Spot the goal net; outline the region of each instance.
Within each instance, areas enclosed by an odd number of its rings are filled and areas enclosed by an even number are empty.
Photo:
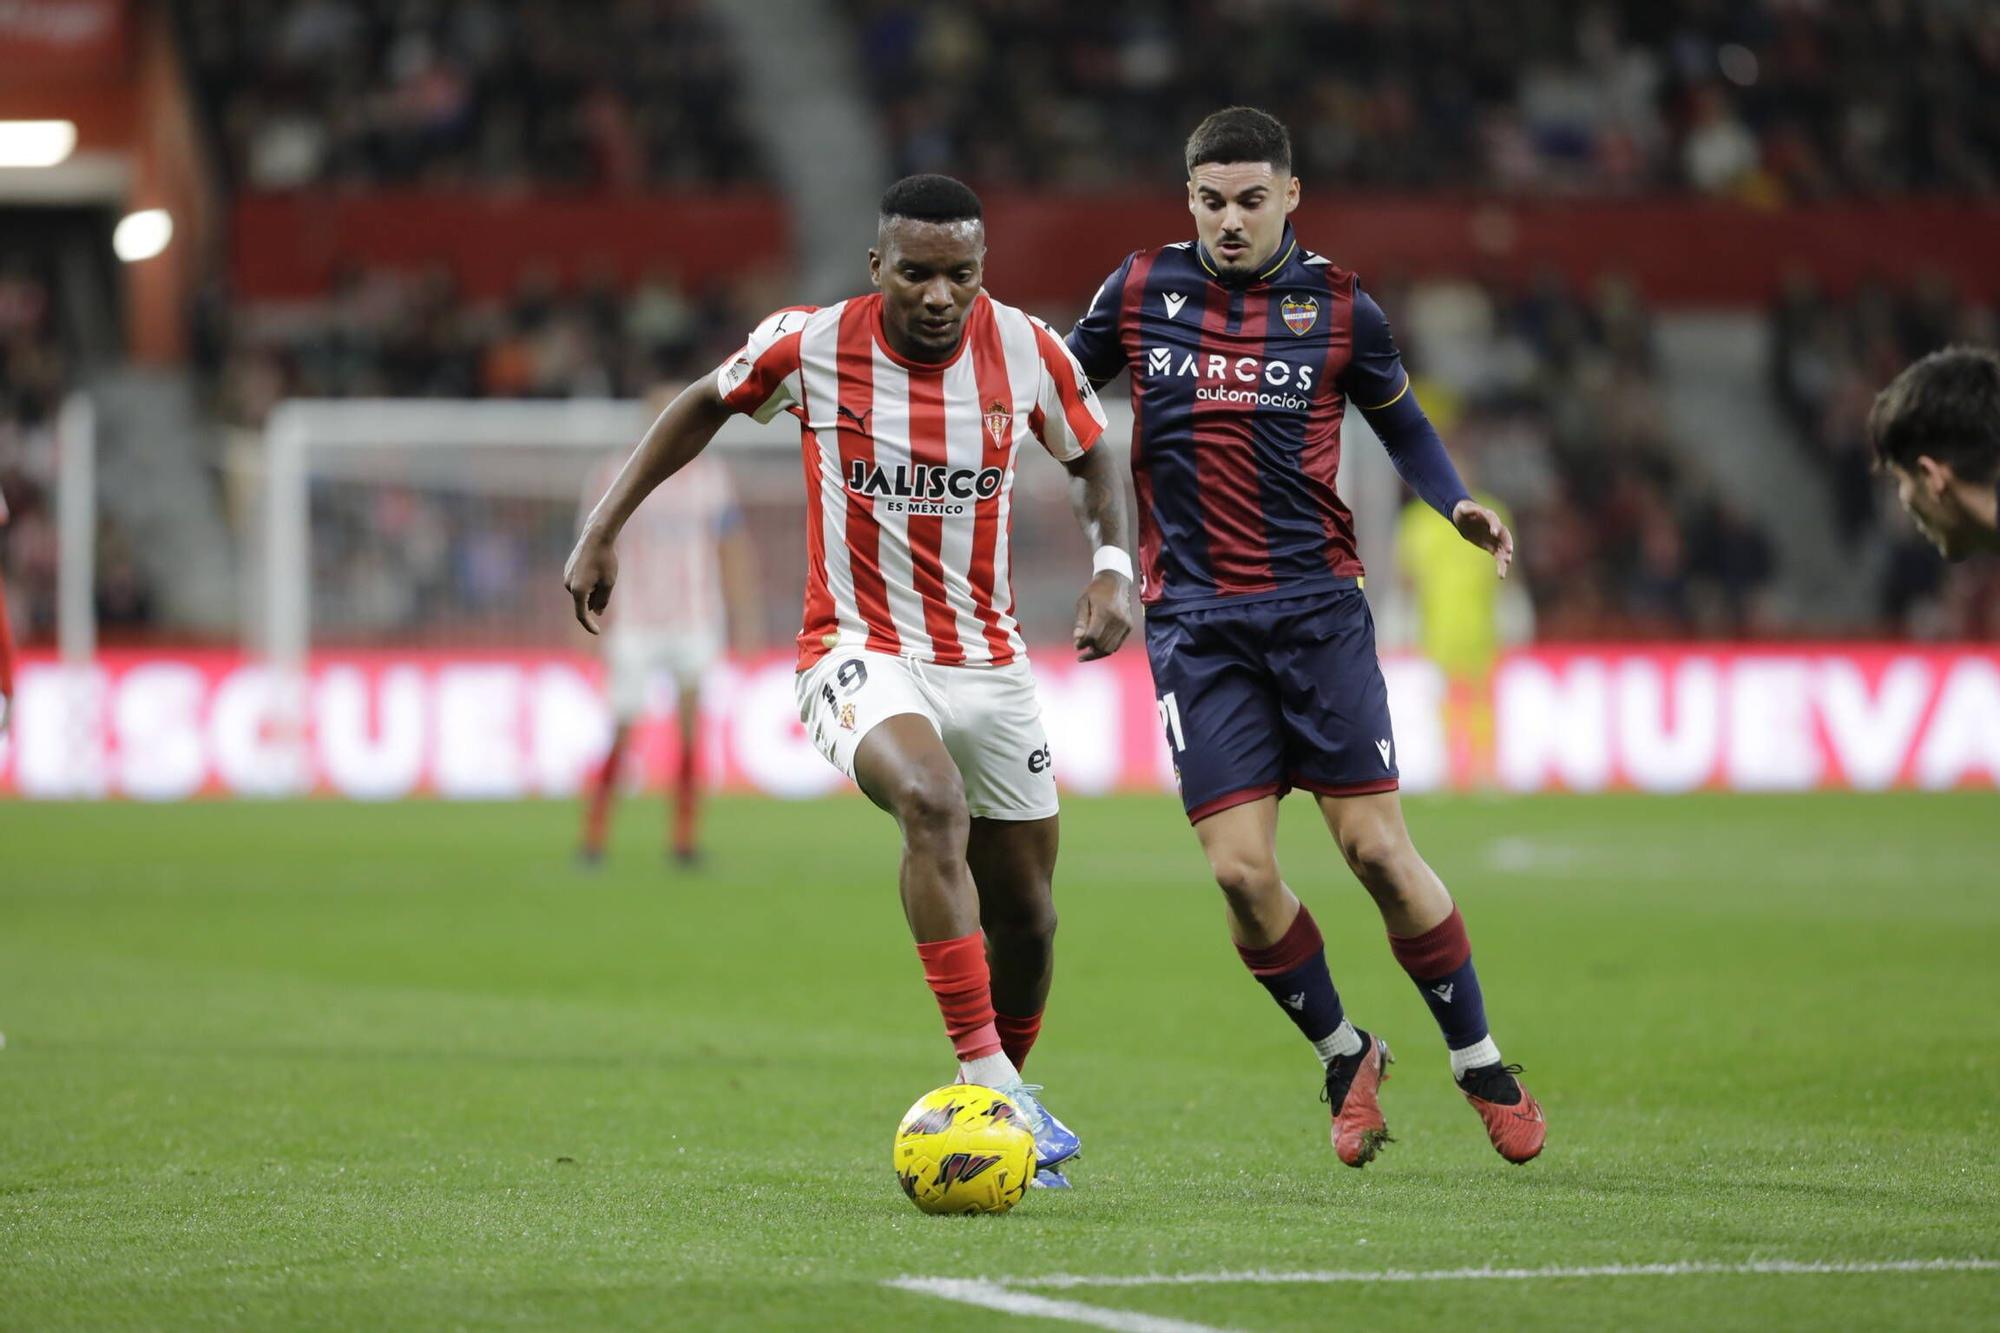
[[[389,796],[420,788],[458,797],[570,792],[606,743],[606,711],[595,687],[598,643],[577,626],[560,577],[587,497],[607,464],[630,451],[649,424],[648,408],[636,401],[337,400],[286,402],[267,424],[258,530],[257,606],[249,627],[254,674],[238,693],[255,696],[254,788],[275,794],[318,789]],[[732,417],[709,449],[729,471],[756,557],[749,623],[731,626],[748,653],[718,664],[703,695],[712,773],[735,784],[803,796],[838,785],[798,731],[790,671],[807,561],[801,445],[795,420],[782,415],[769,425]],[[1012,580],[1018,616],[1030,646],[1068,645],[1076,596],[1089,577],[1090,553],[1068,505],[1066,472],[1041,449],[1023,448],[1017,467],[1012,519]],[[673,691],[661,680],[649,693],[640,771],[665,772]],[[1123,451],[1130,429],[1129,408],[1114,402],[1107,446]]]
[[[639,401],[328,400],[288,402],[275,411],[268,426],[261,528],[261,589],[254,644],[274,667],[294,669],[325,648],[586,649],[560,578],[593,473],[634,446],[651,419]],[[733,416],[709,448],[727,466],[757,553],[758,591],[748,641],[774,649],[787,646],[798,629],[806,558],[801,449],[796,421],[782,415],[767,425]],[[1017,615],[1030,644],[1067,641],[1074,598],[1088,576],[1090,554],[1067,504],[1066,473],[1048,455],[1030,447],[1020,452],[1013,509],[1013,579]],[[1126,407],[1116,403],[1107,441],[1122,449],[1130,428]]]

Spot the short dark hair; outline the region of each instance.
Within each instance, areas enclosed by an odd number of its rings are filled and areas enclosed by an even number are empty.
[[[2000,355],[1989,349],[1955,345],[1926,355],[1910,365],[1875,397],[1867,425],[1879,462],[1912,469],[1917,458],[1925,455],[1950,466],[1958,477],[1984,485],[2000,479]]]
[[[983,211],[981,201],[973,190],[957,179],[940,174],[925,173],[908,176],[891,185],[882,196],[879,211],[883,219],[899,218],[944,223],[982,219]]]
[[[1202,121],[1188,138],[1185,148],[1185,165],[1190,176],[1197,166],[1207,163],[1269,163],[1277,177],[1290,177],[1292,161],[1291,141],[1285,126],[1273,116],[1259,109],[1246,106],[1233,106],[1212,113]]]

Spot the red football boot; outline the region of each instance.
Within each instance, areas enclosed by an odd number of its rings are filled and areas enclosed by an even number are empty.
[[[1385,1042],[1360,1030],[1364,1050],[1355,1055],[1337,1058],[1328,1069],[1322,1098],[1331,1109],[1331,1142],[1338,1156],[1347,1165],[1358,1168],[1373,1160],[1383,1145],[1391,1142],[1377,1094],[1394,1060]]]
[[[1517,1064],[1493,1064],[1468,1071],[1459,1081],[1460,1091],[1481,1117],[1494,1149],[1508,1161],[1519,1165],[1533,1159],[1543,1150],[1547,1128],[1541,1107],[1517,1077],[1523,1068]]]

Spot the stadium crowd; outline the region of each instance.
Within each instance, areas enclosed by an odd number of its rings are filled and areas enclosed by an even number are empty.
[[[1549,274],[1517,291],[1469,280],[1385,285],[1379,293],[1387,309],[1400,311],[1399,337],[1420,377],[1420,392],[1475,489],[1495,495],[1511,510],[1522,537],[1521,570],[1535,605],[1537,631],[1548,638],[1755,637],[1776,631],[1765,595],[1775,569],[1769,536],[1692,467],[1669,441],[1650,313],[1628,280],[1611,273],[1585,294]]]
[[[259,426],[273,404],[285,397],[425,396],[542,398],[636,396],[658,381],[684,379],[719,362],[777,300],[768,274],[725,274],[701,290],[689,290],[662,268],[629,285],[605,271],[568,284],[547,267],[526,271],[506,300],[471,300],[461,295],[448,269],[441,266],[417,271],[348,269],[337,276],[325,299],[301,304],[239,304],[218,296],[205,304],[214,322],[200,340],[218,377],[219,413],[232,424]]]
[[[1047,0],[839,0],[852,16],[865,76],[903,170],[938,169],[1000,184],[1123,185],[1174,173],[1184,129],[1221,97],[1261,102],[1292,120],[1303,177],[1371,187],[1594,193],[1692,190],[1763,202],[1916,191],[2000,191],[2000,101],[1977,93],[2000,74],[2000,8],[1924,0],[1865,6],[1574,1],[1518,8],[1449,0],[1414,7],[1361,0],[1132,0],[1089,6]],[[175,0],[183,47],[233,190],[462,184],[627,189],[760,179],[764,162],[736,113],[742,91],[709,16],[696,0],[612,0],[587,24],[558,0]],[[1669,441],[1650,313],[1624,278],[1610,273],[1585,293],[1547,276],[1516,289],[1468,279],[1370,283],[1392,314],[1433,413],[1476,484],[1507,503],[1524,535],[1523,566],[1542,637],[1766,636],[1799,631],[1772,602],[1773,541]],[[252,304],[213,285],[196,310],[196,360],[220,420],[254,431],[286,396],[627,397],[711,367],[789,293],[775,275],[719,273],[690,289],[663,268],[631,284],[604,268],[571,281],[534,268],[504,300],[469,300],[444,265],[422,270],[348,269],[310,303]],[[1881,625],[1925,637],[2000,631],[2000,590],[1945,569],[1885,516],[1893,502],[1871,467],[1863,425],[1873,392],[1911,357],[1953,339],[1993,342],[2000,329],[1938,281],[1831,301],[1801,277],[1772,314],[1772,389],[1837,497],[1839,527],[1877,545]],[[516,586],[530,555],[553,542],[547,508],[475,511],[382,487],[368,496],[326,493],[316,554],[358,615],[408,634],[440,600],[482,615]],[[53,416],[68,381],[45,278],[16,267],[0,274],[0,481],[15,516],[3,550],[25,636],[53,628]],[[152,601],[109,524],[100,536],[100,614],[110,628],[146,622]]]
[[[1944,0],[1832,5],[1786,0],[1660,5],[1641,0],[1576,0],[1528,6],[1452,0],[1417,5],[1351,0],[1162,0],[1084,5],[1055,0],[850,0],[863,70],[904,170],[955,170],[979,182],[1093,185],[1172,176],[1187,128],[1222,101],[1264,105],[1292,125],[1304,178],[1351,185],[1597,194],[1682,189],[1767,203],[1925,190],[1991,195],[2000,188],[2000,103],[1987,92],[2000,76],[2000,7]]]
[[[1382,284],[1378,295],[1399,317],[1399,337],[1423,377],[1422,394],[1470,474],[1511,508],[1525,534],[1523,569],[1545,637],[1755,636],[1777,632],[1762,598],[1774,571],[1770,539],[1691,468],[1667,439],[1649,312],[1629,283],[1612,274],[1589,293],[1573,293],[1552,275],[1518,291],[1473,281]],[[683,380],[718,363],[765,308],[780,303],[761,280],[690,294],[661,272],[626,293],[604,276],[566,287],[545,271],[528,275],[508,302],[463,302],[444,272],[347,274],[323,304],[241,309],[223,331],[217,409],[228,422],[254,429],[284,396],[570,397],[638,394],[657,380]],[[326,612],[408,635],[441,605],[483,616],[519,575],[530,550],[561,548],[545,529],[550,511],[569,524],[568,508],[469,506],[383,488],[327,488],[315,521],[327,525],[317,546]],[[411,569],[381,567],[368,535],[393,534]]]
[[[320,184],[517,185],[620,188],[756,181],[762,177],[762,155],[736,114],[739,96],[732,63],[702,4],[689,0],[625,0],[588,7],[590,22],[561,0],[462,0],[420,4],[381,0],[176,0],[191,78],[210,114],[228,174],[238,188],[281,189]]]

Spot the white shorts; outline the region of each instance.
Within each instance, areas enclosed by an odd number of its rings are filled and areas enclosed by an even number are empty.
[[[903,713],[921,715],[933,725],[959,770],[970,816],[1006,820],[1034,820],[1054,816],[1059,808],[1051,756],[1032,673],[1025,659],[1000,667],[943,666],[898,656],[858,650],[836,650],[796,677],[801,718],[819,753],[853,780],[855,754],[863,738],[882,720]]]
[[[697,687],[706,671],[721,655],[722,645],[720,632],[663,632],[615,629],[608,634],[605,647],[608,679],[607,692],[614,717],[627,722],[645,713],[648,687],[657,673],[670,675],[679,689]]]

